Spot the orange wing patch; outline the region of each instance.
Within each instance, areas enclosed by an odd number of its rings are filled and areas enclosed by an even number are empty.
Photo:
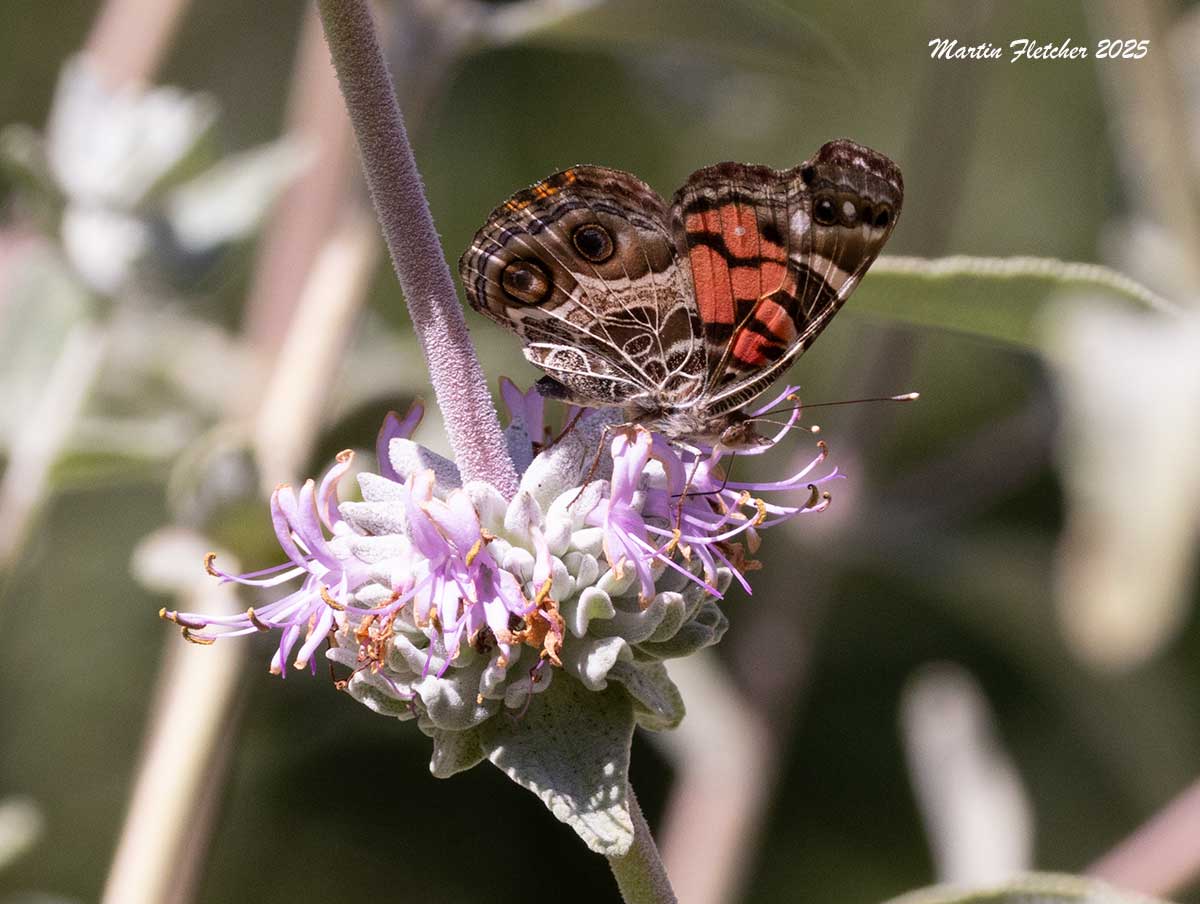
[[[578,179],[574,169],[567,169],[519,193],[504,204],[505,208],[513,213],[523,210],[535,201],[543,200],[561,192],[565,188],[573,184]]]
[[[777,359],[779,353],[776,340],[748,330],[742,329],[737,336],[732,351],[732,357],[742,364],[749,367],[763,367]]]
[[[708,245],[696,243],[691,245],[689,252],[696,300],[702,320],[706,323],[733,324],[735,320],[734,299],[728,265],[724,257],[714,248]],[[686,215],[685,228],[689,234],[720,234],[720,213],[717,209]]]
[[[798,334],[792,317],[786,308],[767,297],[758,306],[755,312],[754,319],[780,341],[786,344],[794,340]]]
[[[752,258],[762,255],[762,238],[759,232],[755,208],[728,203],[718,209],[720,216],[720,227],[718,231],[731,255],[740,258]]]
[[[797,332],[793,319],[785,307],[768,298],[764,298],[757,306],[750,320],[766,332],[750,329],[750,323],[738,331],[733,340],[732,355],[738,362],[751,367],[763,367],[778,359],[796,338]]]
[[[788,275],[786,252],[783,246],[763,237],[755,207],[731,202],[716,208],[686,214],[685,220],[696,300],[704,323],[733,325],[739,322],[738,310],[745,320],[731,338],[730,354],[742,365],[754,367],[763,366],[778,358],[797,335],[794,320],[785,307],[769,298],[784,288]]]
[[[730,271],[734,295],[741,300],[755,301],[778,290],[783,284],[787,271],[785,265],[772,261],[764,260],[757,265],[737,266]]]

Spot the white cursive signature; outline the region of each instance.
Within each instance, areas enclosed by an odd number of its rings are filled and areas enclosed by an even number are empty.
[[[1007,48],[1007,57],[1010,63],[1020,60],[1041,61],[1068,60],[1081,60],[1093,55],[1095,59],[1139,60],[1147,55],[1149,48],[1150,40],[1128,39],[1101,39],[1097,41],[1094,50],[1082,44],[1075,44],[1069,37],[1058,43],[1039,41],[1028,37],[1011,40]],[[961,44],[957,39],[935,38],[928,42],[931,59],[952,60],[999,60],[1005,58],[1005,50],[1003,46],[985,42],[971,45]]]

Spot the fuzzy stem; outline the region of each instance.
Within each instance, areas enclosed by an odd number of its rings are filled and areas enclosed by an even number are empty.
[[[677,899],[669,881],[666,870],[631,785],[628,789],[629,804],[634,827],[634,841],[629,851],[623,856],[609,858],[609,863],[625,904],[677,904]]]
[[[517,472],[507,454],[495,408],[472,343],[428,205],[391,80],[366,0],[318,0],[318,9],[361,154],[366,180],[408,308],[424,352],[437,401],[445,420],[448,438],[464,480],[483,479],[509,498],[518,488]]]

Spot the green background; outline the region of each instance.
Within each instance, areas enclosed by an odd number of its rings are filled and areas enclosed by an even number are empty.
[[[885,318],[855,315],[853,302],[791,374],[810,400],[921,390],[917,406],[833,408],[821,416],[822,434],[857,489],[835,487],[836,530],[809,520],[767,535],[753,598],[732,592],[725,607],[733,625],[720,651],[731,677],[768,712],[784,752],[761,849],[753,857],[747,901],[874,902],[932,881],[932,867],[904,766],[896,710],[904,681],[924,662],[949,659],[967,666],[983,685],[1036,808],[1038,868],[1078,872],[1194,779],[1200,748],[1200,633],[1194,615],[1169,649],[1129,675],[1100,677],[1072,659],[1054,622],[1049,574],[1063,507],[1051,457],[1056,415],[1045,364],[1029,351],[956,333],[889,325]],[[1079,3],[935,3],[643,4],[622,0],[539,39],[474,55],[444,79],[415,147],[448,257],[454,261],[488,211],[513,190],[576,161],[633,170],[667,196],[695,168],[724,158],[792,166],[829,138],[848,136],[889,154],[906,173],[906,210],[888,251],[906,254],[1040,255],[1098,262],[1101,229],[1129,206],[1118,174],[1095,62],[1009,64],[930,61],[926,41],[975,28],[997,44],[1022,36],[1089,43],[1088,23]],[[428,776],[429,742],[412,726],[378,718],[304,673],[280,682],[266,673],[270,641],[257,638],[253,664],[240,681],[244,707],[229,718],[234,760],[198,899],[206,904],[349,900],[437,902],[616,899],[608,869],[530,795],[485,765],[444,783]],[[29,794],[45,808],[46,831],[36,848],[0,874],[0,896],[41,891],[84,902],[98,898],[122,819],[165,644],[178,639],[154,614],[165,602],[136,585],[127,568],[134,544],[166,520],[163,469],[73,475],[69,466],[0,602],[0,792]],[[165,67],[163,81],[215,94],[224,109],[219,134],[227,150],[247,147],[278,134],[301,6],[291,0],[208,0],[194,4]],[[0,14],[0,122],[43,123],[60,61],[83,42],[94,4],[10,0]],[[654,824],[672,779],[668,761],[640,735],[634,744],[633,781]],[[309,472],[321,472],[336,449],[368,442],[386,409],[408,402],[391,398],[328,429]],[[473,336],[521,382],[532,378],[509,336],[469,313]],[[212,293],[210,316],[236,325],[250,264],[244,262]],[[410,329],[395,281],[381,264],[371,304],[397,332]],[[794,633],[786,657],[760,642],[764,633]],[[244,523],[269,551],[265,509]],[[1011,431],[997,427],[1019,411],[1029,416]]]

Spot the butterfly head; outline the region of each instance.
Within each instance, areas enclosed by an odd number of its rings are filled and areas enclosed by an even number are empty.
[[[733,451],[745,450],[770,445],[772,441],[758,433],[752,421],[738,410],[717,415],[692,408],[685,408],[655,412],[631,411],[632,420],[664,435],[670,439],[717,446]]]
[[[744,419],[739,419],[733,421],[722,429],[719,440],[721,446],[734,451],[757,448],[771,444],[771,440],[757,432],[752,421]]]

